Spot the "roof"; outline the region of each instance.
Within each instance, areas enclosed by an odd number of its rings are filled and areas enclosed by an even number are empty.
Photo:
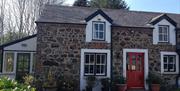
[[[44,9],[40,17],[36,22],[49,23],[65,23],[82,24],[86,24],[86,23],[85,19],[89,16],[91,15],[99,9],[97,8],[86,7],[68,6],[67,6],[49,5],[45,5]],[[143,27],[149,27],[149,23],[156,17],[160,16],[160,15],[164,14],[164,13],[156,12],[150,12],[136,11],[132,11],[117,9],[106,9],[102,8],[101,10],[113,20],[113,25],[120,26],[126,26]],[[180,28],[180,14],[165,13],[169,18],[170,18],[175,22],[177,23],[177,27]]]
[[[1,48],[11,45],[24,41],[35,37],[38,35],[36,34],[29,36],[16,40],[15,40],[11,42],[10,42],[0,45],[0,49]]]

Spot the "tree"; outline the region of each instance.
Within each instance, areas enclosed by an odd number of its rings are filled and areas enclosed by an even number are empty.
[[[60,5],[65,1],[63,0],[1,0],[0,3],[0,44],[21,38],[25,36],[26,36],[37,33],[36,32],[36,26],[35,22],[41,13],[42,10],[44,5],[47,4],[53,4]]]
[[[73,5],[73,6],[77,6],[86,7],[88,6],[87,0],[76,0]]]
[[[5,13],[6,9],[5,11],[6,0],[1,0],[0,3],[0,43],[1,45],[4,41],[4,37],[5,25]]]
[[[128,11],[129,7],[124,0],[91,0],[90,2],[90,6],[93,7],[101,8],[105,8],[118,9],[127,9]]]

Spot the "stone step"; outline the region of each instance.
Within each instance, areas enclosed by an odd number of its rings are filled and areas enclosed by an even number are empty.
[[[135,88],[131,89],[126,90],[128,91],[146,91],[144,89],[140,88]]]

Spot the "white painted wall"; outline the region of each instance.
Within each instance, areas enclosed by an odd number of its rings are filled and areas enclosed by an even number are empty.
[[[104,26],[106,26],[105,31],[106,31],[105,36],[105,40],[107,43],[111,43],[111,23],[107,21],[104,17],[99,14],[100,15],[95,16],[94,18],[87,22],[86,29],[86,42],[92,42],[92,30],[93,32],[92,25],[93,20],[94,21],[98,21],[105,22],[106,25]]]
[[[173,25],[165,19],[161,20],[161,21],[154,25],[153,36],[153,44],[158,44],[159,37],[158,34],[159,36],[158,29],[158,25],[169,25],[169,43],[173,44],[171,45],[176,45],[176,37],[175,26]]]
[[[4,50],[15,50],[28,51],[36,51],[37,39],[37,37],[33,37],[35,38],[31,38],[21,42],[15,43],[15,44],[4,47]],[[27,46],[26,47],[22,46],[22,44],[26,44]]]
[[[126,70],[127,70],[126,67],[126,57],[127,59],[126,55],[127,57],[127,52],[135,52],[144,53],[144,85],[146,90],[150,89],[148,88],[148,84],[147,84],[146,80],[148,77],[149,68],[148,61],[148,49],[123,49],[123,75],[126,79],[126,73],[127,75]]]
[[[110,50],[106,49],[81,49],[81,60],[80,75],[80,90],[83,91],[81,90],[85,89],[86,85],[86,79],[85,81],[86,77],[84,75],[84,53],[88,52],[89,53],[107,53],[107,68],[106,72],[107,70],[107,75],[105,76],[97,76],[97,79],[100,79],[95,82],[98,84],[97,86],[93,88],[93,91],[101,91],[100,77],[101,78],[106,78],[106,77],[110,78],[111,76],[111,59]]]

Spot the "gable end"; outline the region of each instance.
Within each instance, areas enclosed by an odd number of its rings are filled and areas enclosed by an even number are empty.
[[[85,17],[86,22],[87,22],[99,14],[101,15],[108,21],[112,24],[113,20],[106,14],[100,9],[98,9],[98,10],[86,18]]]
[[[162,20],[165,19],[169,22],[176,27],[177,25],[177,23],[166,14],[163,14],[157,17],[155,18],[157,19],[153,19],[150,21],[150,25],[151,24],[155,25],[156,24]]]

